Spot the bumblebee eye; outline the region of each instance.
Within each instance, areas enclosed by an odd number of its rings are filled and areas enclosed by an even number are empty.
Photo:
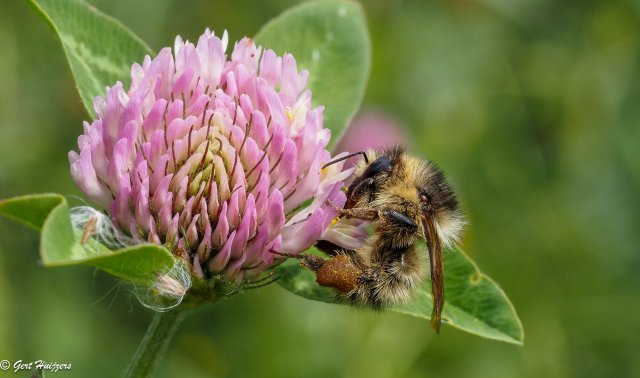
[[[369,201],[372,201],[378,191],[380,183],[376,179],[384,178],[380,176],[383,172],[389,174],[393,169],[393,162],[389,156],[381,156],[366,167],[365,171],[360,176],[356,177],[349,187],[347,193],[347,197],[351,200],[355,200],[355,198],[360,198],[363,194],[368,193]]]
[[[393,163],[391,159],[387,156],[382,156],[369,165],[360,178],[365,179],[370,178],[375,176],[382,172],[390,172],[393,168]]]
[[[430,202],[430,200],[429,196],[425,191],[421,190],[418,191],[419,200],[422,202]]]

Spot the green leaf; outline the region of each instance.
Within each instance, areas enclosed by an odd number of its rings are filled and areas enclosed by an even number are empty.
[[[50,267],[58,266],[87,265],[95,267],[122,279],[140,284],[147,285],[154,283],[158,274],[165,272],[173,266],[175,260],[171,253],[164,247],[152,244],[141,244],[112,251],[95,240],[90,238],[85,244],[80,242],[82,230],[73,230],[70,218],[70,212],[66,199],[58,194],[41,194],[13,198],[0,201],[0,214],[33,228],[41,231],[40,252],[43,265]]]
[[[481,273],[473,261],[460,250],[445,252],[444,262],[445,266],[445,305],[443,311],[443,323],[482,337],[522,345],[524,336],[522,326],[513,306],[501,288],[485,274]],[[315,283],[315,277],[313,273],[301,267],[291,260],[277,268],[280,278],[277,282],[285,289],[297,295],[310,299],[329,303],[348,304],[348,302],[337,295],[337,292],[329,288],[322,287]],[[432,298],[430,281],[426,279],[424,285],[417,290],[411,302],[389,310],[429,320],[432,309]],[[425,321],[425,327],[430,325]]]
[[[132,247],[124,248],[98,256],[83,259],[83,261],[79,263],[93,266],[119,278],[136,283],[149,286],[157,282],[157,275],[166,272],[177,262],[168,250],[164,247],[152,244],[141,244]]]
[[[370,69],[370,40],[362,7],[356,1],[332,0],[305,2],[288,10],[265,25],[255,37],[256,41],[265,48],[272,49],[279,54],[286,52],[292,53],[297,61],[298,67],[309,70],[309,86],[313,94],[313,105],[325,105],[324,125],[332,131],[332,140],[336,141],[359,107],[363,96]]]
[[[112,86],[118,81],[122,81],[127,89],[130,78],[130,69],[133,62],[141,62],[146,54],[152,54],[152,50],[139,38],[119,22],[80,0],[28,0],[31,4],[50,25],[59,37],[72,71],[80,95],[84,105],[90,115],[94,116],[93,103],[94,97],[100,95],[104,96],[106,86]]]
[[[338,292],[332,289],[318,285],[315,281],[315,275],[307,269],[303,268],[299,265],[298,260],[290,259],[276,268],[277,273],[279,277],[277,281],[280,286],[296,295],[309,299],[327,303],[342,304],[350,304],[347,300],[338,295]],[[320,254],[314,247],[305,253]]]
[[[27,195],[4,200],[0,200],[0,213],[6,217],[35,229],[40,230],[48,214],[57,206],[65,200],[63,196],[58,194],[39,194],[37,195]]]

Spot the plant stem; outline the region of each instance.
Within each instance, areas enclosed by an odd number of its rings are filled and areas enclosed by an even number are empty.
[[[153,373],[159,362],[165,353],[169,344],[183,317],[183,312],[179,309],[175,309],[171,311],[156,313],[143,339],[139,345],[134,356],[129,365],[124,375],[125,378],[137,378],[150,377]]]

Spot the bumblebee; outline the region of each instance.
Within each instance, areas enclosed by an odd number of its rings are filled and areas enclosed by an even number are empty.
[[[360,152],[329,162],[326,166],[355,155],[363,155],[354,172],[355,178],[349,186],[347,192],[347,201],[342,209],[329,202],[340,218],[354,218],[369,222],[374,226],[375,230],[364,246],[355,250],[345,250],[326,242],[317,245],[332,256],[327,258],[310,255],[302,256],[302,265],[315,273],[317,283],[337,290],[355,305],[379,309],[408,301],[414,291],[425,278],[426,270],[415,242],[425,239],[428,251],[433,300],[431,322],[434,329],[439,333],[444,297],[442,249],[458,243],[464,223],[453,189],[447,182],[443,173],[434,163],[411,156],[401,146],[385,150]]]

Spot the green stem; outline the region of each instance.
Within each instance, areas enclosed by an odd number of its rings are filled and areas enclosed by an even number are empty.
[[[139,345],[134,356],[129,365],[124,375],[125,378],[142,378],[151,376],[166,351],[169,344],[183,317],[183,312],[179,309],[166,312],[160,312],[156,313],[143,339]]]

